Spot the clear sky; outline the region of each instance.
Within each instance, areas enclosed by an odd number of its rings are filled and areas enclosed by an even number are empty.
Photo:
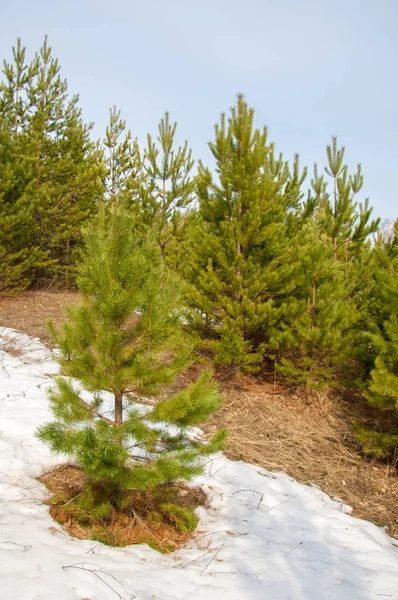
[[[95,123],[94,135],[102,135],[108,119],[108,108],[116,103],[135,137],[144,140],[147,131],[155,133],[159,119],[167,109],[178,123],[179,139],[188,139],[195,157],[210,161],[207,145],[220,112],[227,111],[234,102],[236,93],[243,92],[250,105],[256,108],[256,125],[268,125],[270,138],[288,159],[299,151],[302,164],[325,163],[324,148],[334,133],[346,147],[346,157],[350,168],[362,161],[365,182],[363,197],[368,196],[377,216],[393,218],[398,216],[398,198],[396,176],[398,169],[398,77],[398,0],[75,0],[60,2],[55,0],[0,0],[0,57],[9,59],[15,39],[20,36],[30,55],[39,48],[46,33],[72,93],[79,93],[85,119]]]

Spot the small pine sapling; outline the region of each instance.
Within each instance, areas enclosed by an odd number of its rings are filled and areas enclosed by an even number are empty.
[[[78,307],[68,309],[69,319],[58,333],[51,325],[54,340],[60,349],[59,361],[66,377],[59,377],[48,396],[55,420],[40,427],[36,435],[56,453],[72,455],[88,477],[89,483],[80,500],[80,506],[103,520],[115,506],[122,509],[128,502],[128,490],[147,490],[174,480],[189,480],[203,471],[202,456],[220,449],[226,436],[224,429],[218,432],[207,442],[199,441],[190,435],[189,428],[200,424],[220,405],[221,397],[210,372],[204,371],[193,384],[150,407],[136,404],[130,398],[146,392],[154,392],[161,386],[173,381],[176,375],[189,364],[190,346],[183,330],[180,281],[174,276],[164,274],[159,249],[155,243],[134,238],[131,217],[119,206],[108,212],[103,208],[85,234],[85,248],[78,271],[78,285],[83,301]]]

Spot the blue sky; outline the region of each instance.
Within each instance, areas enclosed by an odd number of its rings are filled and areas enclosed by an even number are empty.
[[[116,103],[133,134],[143,141],[148,131],[155,133],[159,119],[167,109],[177,121],[179,140],[188,139],[195,157],[210,161],[207,145],[220,112],[227,111],[234,102],[236,93],[243,92],[250,105],[256,108],[256,125],[268,125],[270,138],[288,159],[299,151],[302,164],[325,163],[325,147],[334,133],[346,147],[346,159],[351,168],[361,161],[365,179],[363,197],[368,196],[377,216],[393,218],[398,216],[398,196],[395,176],[398,169],[398,72],[398,0],[392,0],[187,0],[71,0],[67,2],[20,0],[12,4],[9,0],[0,0],[0,57],[10,59],[12,46],[19,35],[31,56],[40,46],[45,34],[60,62],[63,76],[68,79],[70,93],[79,93],[85,119],[95,123],[94,135],[102,135],[108,119],[108,108]]]

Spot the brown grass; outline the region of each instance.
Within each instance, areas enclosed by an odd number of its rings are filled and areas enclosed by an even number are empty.
[[[172,498],[173,504],[193,509],[207,503],[207,496],[201,488],[182,484],[168,484],[147,492],[135,491],[128,492],[129,506],[121,511],[114,509],[106,521],[99,521],[88,524],[82,523],[71,509],[75,500],[83,493],[88,479],[81,470],[71,465],[63,465],[38,478],[55,495],[46,502],[50,507],[50,513],[56,521],[60,523],[69,534],[76,538],[97,540],[112,546],[122,547],[134,544],[146,543],[161,552],[169,552],[181,548],[193,534],[193,531],[179,532],[172,524],[165,519],[153,519],[162,515],[160,505]]]
[[[371,461],[362,456],[351,425],[353,418],[369,427],[375,426],[377,418],[385,418],[383,413],[369,407],[365,402],[354,397],[347,401],[338,395],[315,394],[310,398],[299,397],[280,387],[275,389],[273,385],[247,378],[241,377],[225,388],[223,408],[208,422],[207,428],[211,431],[225,425],[230,431],[229,446],[225,454],[230,458],[258,464],[269,470],[283,470],[305,484],[315,483],[332,497],[336,497],[353,507],[355,516],[367,519],[387,528],[388,534],[398,537],[398,479],[396,469],[375,460]]]
[[[46,324],[47,319],[52,319],[57,325],[65,319],[65,313],[64,309],[67,304],[76,305],[79,301],[79,295],[74,292],[65,291],[63,292],[26,292],[16,297],[0,297],[0,327],[9,327],[24,332],[31,336],[39,338],[44,344],[49,345],[51,340]]]
[[[371,461],[363,457],[353,434],[352,419],[369,428],[382,429],[391,416],[387,413],[371,407],[362,398],[340,394],[326,395],[318,394],[309,399],[304,395],[293,394],[283,387],[277,386],[251,378],[236,377],[231,381],[222,383],[224,402],[223,408],[206,424],[206,430],[210,432],[220,426],[227,426],[230,431],[229,447],[226,453],[228,457],[258,464],[270,470],[283,470],[303,483],[315,483],[331,496],[340,498],[354,508],[354,515],[386,527],[389,534],[398,537],[398,478],[396,469],[375,460]],[[15,298],[0,298],[0,325],[11,327],[39,337],[48,344],[49,338],[44,322],[49,317],[59,324],[64,318],[63,304],[77,304],[78,295],[70,292],[60,293],[30,292]],[[186,385],[199,374],[201,367],[195,364],[166,391],[170,393]]]
[[[17,339],[8,338],[5,340],[1,340],[0,345],[0,347],[2,351],[7,353],[14,357],[20,357],[23,353],[23,349],[21,345],[18,341]]]

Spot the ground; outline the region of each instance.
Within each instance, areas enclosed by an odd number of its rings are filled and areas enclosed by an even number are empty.
[[[72,537],[52,519],[48,506],[49,492],[38,478],[68,461],[66,456],[55,456],[35,436],[36,427],[52,418],[47,394],[59,369],[50,352],[36,340],[3,327],[0,331],[0,340],[10,351],[0,350],[0,524],[0,567],[1,597],[7,600],[160,600],[319,600],[375,600],[379,598],[398,599],[398,542],[369,521],[353,518],[347,505],[333,500],[316,486],[303,485],[285,473],[270,472],[259,466],[229,459],[221,452],[206,458],[204,475],[191,482],[206,492],[207,506],[196,509],[199,524],[194,534],[183,547],[169,554],[162,554],[144,544],[116,548],[100,542]],[[109,408],[113,398],[108,396]]]
[[[270,470],[284,471],[302,483],[314,483],[331,496],[353,507],[353,514],[386,528],[389,534],[398,537],[398,480],[396,468],[363,457],[353,435],[352,419],[370,427],[380,427],[388,416],[382,411],[372,408],[360,397],[336,392],[332,395],[317,394],[310,398],[293,392],[277,382],[243,377],[221,383],[224,397],[224,407],[208,422],[207,429],[211,431],[222,426],[227,426],[230,431],[229,445],[225,455],[232,459],[238,459],[258,465]],[[64,319],[64,304],[76,304],[79,300],[78,294],[70,292],[55,293],[43,292],[27,292],[17,298],[0,298],[0,326],[10,327],[38,337],[47,345],[52,344],[44,321],[50,317],[57,324]],[[197,375],[197,366],[182,376],[184,383]]]

